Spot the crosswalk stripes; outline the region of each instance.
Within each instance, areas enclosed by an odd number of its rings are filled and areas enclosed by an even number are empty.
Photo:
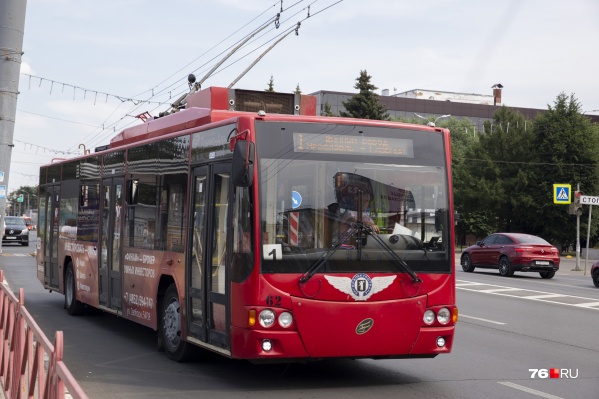
[[[595,310],[599,310],[599,302],[595,299],[569,295],[561,294],[511,287],[461,280],[456,280],[456,289],[458,290],[482,293],[535,301],[549,303],[571,306],[575,307]]]

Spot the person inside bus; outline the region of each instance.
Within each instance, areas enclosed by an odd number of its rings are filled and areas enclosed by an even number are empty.
[[[370,228],[373,233],[380,233],[380,229],[369,215],[369,209],[372,196],[370,193],[366,191],[362,193],[362,223],[366,226]],[[349,229],[351,223],[354,223],[358,221],[357,213],[357,209],[353,210],[347,209],[341,216],[341,226],[340,233],[342,234]],[[356,208],[359,200],[358,194],[356,194],[354,203]]]

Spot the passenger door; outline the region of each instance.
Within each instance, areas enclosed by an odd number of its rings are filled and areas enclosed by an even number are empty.
[[[58,250],[59,216],[60,192],[60,186],[56,185],[46,187],[45,197],[40,200],[45,201],[45,215],[44,219],[46,225],[42,227],[44,232],[43,236],[44,260],[44,268],[45,286],[52,287],[58,289],[59,285]]]
[[[122,286],[122,259],[121,254],[123,219],[123,187],[124,181],[122,177],[116,178],[107,178],[102,180],[102,219],[100,229],[99,277],[99,299],[100,305],[116,310],[121,309]]]
[[[187,256],[188,261],[187,270],[187,291],[188,327],[189,335],[202,341],[226,350],[230,349],[229,336],[230,315],[229,310],[229,278],[227,265],[231,258],[228,254],[228,235],[231,181],[230,176],[231,165],[227,163],[194,168],[192,180],[192,197],[190,213],[190,226],[188,240],[191,244]]]

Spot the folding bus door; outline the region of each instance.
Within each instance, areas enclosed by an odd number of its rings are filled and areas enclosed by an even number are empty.
[[[102,180],[102,218],[100,232],[100,239],[101,245],[99,257],[99,299],[100,305],[116,310],[121,309],[122,283],[122,258],[121,253],[123,221],[123,178],[119,177],[117,178],[107,178]]]
[[[188,254],[187,278],[188,284],[188,327],[189,335],[202,341],[226,350],[230,349],[229,336],[229,328],[230,318],[228,306],[229,302],[229,278],[226,265],[228,261],[227,245],[230,193],[230,164],[218,164],[194,169],[192,180],[192,207],[190,211],[190,225],[188,241],[191,245]]]
[[[52,287],[58,289],[59,285],[58,250],[59,215],[60,193],[60,186],[56,185],[46,186],[46,192],[45,197],[39,200],[45,201],[45,221],[46,225],[42,227],[44,233],[43,237],[44,245],[44,266],[45,286]]]

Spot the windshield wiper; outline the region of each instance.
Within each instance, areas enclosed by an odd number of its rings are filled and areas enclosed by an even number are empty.
[[[322,254],[309,268],[300,278],[299,281],[302,284],[306,283],[316,272],[330,257],[333,253],[353,235],[358,229],[357,223],[350,223],[350,226],[347,231],[342,234],[337,241]]]
[[[370,235],[379,245],[389,253],[394,264],[400,269],[409,274],[414,283],[422,283],[422,281],[413,270],[409,267],[407,263],[403,260],[385,243],[383,239],[373,232],[371,228],[359,221],[360,222],[350,223],[350,226],[346,232],[342,234],[338,241],[326,250],[310,267],[300,278],[299,283],[305,284],[330,257],[333,253],[353,235],[357,231],[359,231],[358,246],[360,248],[362,233],[364,231]]]
[[[414,283],[420,282],[421,284],[422,281],[413,270],[411,270],[407,263],[397,255],[397,253],[391,249],[383,239],[377,235],[372,233],[372,230],[367,226],[361,227],[366,230],[375,241],[380,244],[382,248],[386,250],[390,255],[395,264],[399,266],[399,268],[403,270],[410,275]]]

